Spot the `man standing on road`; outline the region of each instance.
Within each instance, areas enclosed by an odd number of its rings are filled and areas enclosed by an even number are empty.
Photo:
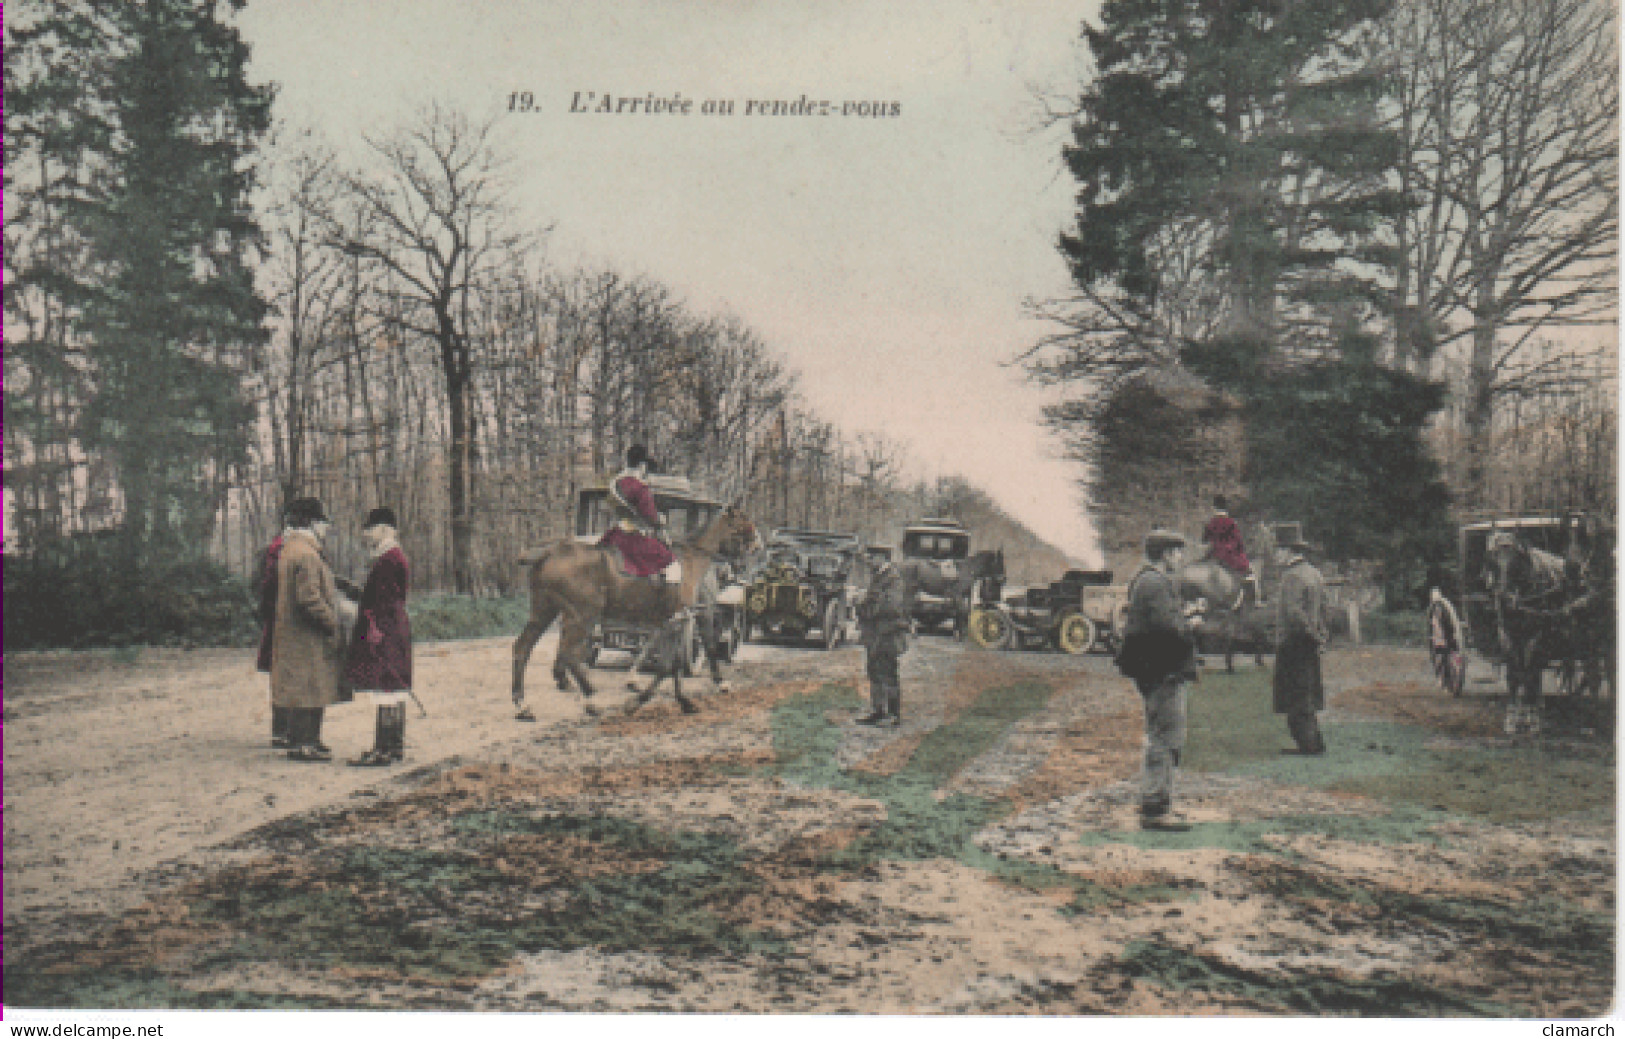
[[[1276,560],[1283,568],[1279,589],[1277,643],[1272,690],[1274,712],[1286,715],[1288,729],[1297,748],[1283,753],[1322,754],[1327,749],[1315,716],[1325,705],[1320,656],[1328,635],[1324,621],[1324,581],[1320,572],[1303,557],[1309,546],[1301,540],[1276,548]]]
[[[907,650],[911,600],[904,577],[898,566],[889,559],[881,562],[870,583],[867,593],[857,606],[861,640],[866,650],[867,672],[870,686],[871,712],[857,720],[858,724],[873,725],[886,721],[899,726],[901,701],[898,658]]]
[[[1123,642],[1117,661],[1120,671],[1134,680],[1143,702],[1145,739],[1139,813],[1143,829],[1183,830],[1189,827],[1172,809],[1174,778],[1186,739],[1186,678],[1195,675],[1195,644],[1192,624],[1178,594],[1177,576],[1185,557],[1186,539],[1176,532],[1159,528],[1151,531],[1144,540],[1145,563],[1131,582]]]
[[[288,710],[289,758],[293,761],[331,761],[331,751],[319,739],[325,707],[340,700],[342,634],[336,600],[337,592],[334,576],[320,549],[330,526],[319,498],[300,498],[288,505],[288,526],[277,567],[277,594],[272,649],[271,677],[273,705]]]

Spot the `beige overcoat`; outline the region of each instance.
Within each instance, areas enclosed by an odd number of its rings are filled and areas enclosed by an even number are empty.
[[[301,709],[325,707],[340,700],[340,678],[342,666],[342,628],[335,606],[337,594],[333,573],[321,555],[316,539],[308,530],[289,531],[278,564],[278,590],[272,650],[271,690],[274,706]]]

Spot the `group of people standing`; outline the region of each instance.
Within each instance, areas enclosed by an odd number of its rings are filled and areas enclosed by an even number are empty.
[[[377,709],[374,746],[348,763],[357,766],[384,766],[403,760],[407,701],[412,689],[412,639],[406,603],[410,577],[409,563],[397,540],[397,517],[391,508],[373,508],[362,524],[361,535],[372,561],[365,584],[360,587],[336,576],[323,551],[332,526],[319,499],[305,496],[288,503],[283,531],[267,548],[260,577],[262,630],[257,667],[270,675],[272,747],[287,750],[288,759],[304,762],[330,762],[333,753],[320,737],[326,707],[353,700],[357,692],[369,696]]]
[[[1117,664],[1124,675],[1133,679],[1142,698],[1145,738],[1139,805],[1140,826],[1147,829],[1188,830],[1188,824],[1173,808],[1174,780],[1186,742],[1186,685],[1197,677],[1196,633],[1202,622],[1199,603],[1186,603],[1181,597],[1180,578],[1188,542],[1180,533],[1158,527],[1145,536],[1143,547],[1145,561],[1129,586],[1127,617]],[[1277,643],[1272,685],[1272,710],[1285,716],[1295,747],[1282,753],[1321,755],[1327,750],[1316,716],[1325,706],[1320,657],[1327,638],[1324,616],[1324,581],[1319,571],[1304,557],[1309,545],[1298,539],[1275,547],[1281,574],[1276,604]],[[1213,523],[1204,532],[1206,541],[1222,540],[1228,559],[1247,560],[1238,529],[1233,522],[1217,524],[1221,538],[1211,537]]]

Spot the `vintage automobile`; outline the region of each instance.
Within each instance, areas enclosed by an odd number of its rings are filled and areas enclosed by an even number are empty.
[[[905,527],[900,548],[902,560],[918,560],[937,570],[944,585],[958,580],[960,569],[970,556],[971,532],[954,519],[926,518]],[[957,622],[961,604],[952,596],[934,593],[922,585],[916,597],[912,616],[918,630],[926,630]]]
[[[762,564],[750,575],[745,594],[744,637],[759,635],[803,639],[816,632],[817,640],[826,650],[842,644],[854,626],[858,589],[865,572],[865,546],[857,535],[822,531],[788,528],[775,530],[767,541]]]
[[[725,505],[697,490],[686,478],[652,474],[648,480],[657,508],[664,518],[671,538],[681,541],[700,532],[719,515]],[[607,478],[599,484],[581,489],[577,496],[574,535],[578,542],[595,544],[616,520]],[[634,659],[655,631],[647,626],[606,618],[593,631],[588,656],[588,666],[596,666],[602,650],[630,653]],[[736,582],[725,572],[722,592],[715,615],[722,660],[730,659],[742,641],[744,621]],[[688,622],[681,644],[684,648],[681,666],[684,674],[692,674],[703,650],[697,624]]]
[[[1070,654],[1083,654],[1098,649],[1114,649],[1119,636],[1126,599],[1125,586],[1114,584],[1111,570],[1067,570],[1062,578],[1045,587],[1031,589],[998,602],[982,604],[972,609],[968,624],[970,640],[985,648],[1054,648]]]

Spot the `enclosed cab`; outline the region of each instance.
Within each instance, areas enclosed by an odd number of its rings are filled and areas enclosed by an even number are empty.
[[[971,532],[955,519],[927,518],[905,527],[901,544],[901,555],[904,560],[916,560],[937,568],[946,580],[958,578],[959,568],[971,553]],[[921,591],[916,598],[913,613],[914,620],[920,627],[932,627],[955,622],[958,606],[953,599]]]

